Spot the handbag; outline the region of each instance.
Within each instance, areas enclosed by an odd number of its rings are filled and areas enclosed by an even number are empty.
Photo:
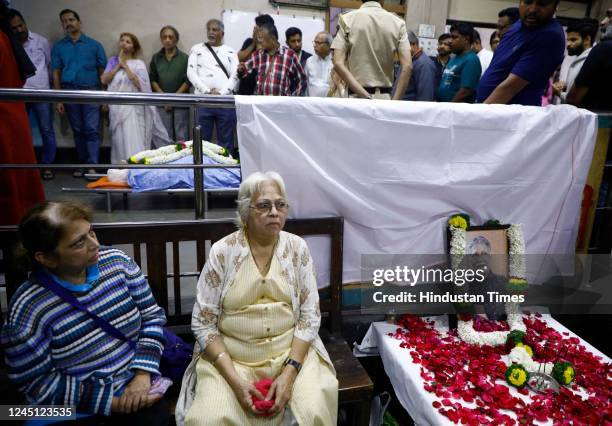
[[[187,343],[173,332],[164,327],[163,332],[165,343],[160,362],[160,371],[162,375],[171,379],[176,382],[181,380],[184,372],[192,359],[193,347]],[[103,330],[108,334],[127,343],[132,350],[136,351],[136,342],[130,339],[123,333],[107,321],[103,319],[91,312],[82,304],[66,289],[55,282],[45,273],[39,270],[30,274],[30,281],[41,285],[54,293],[63,300],[78,310],[86,314]]]
[[[170,330],[164,327],[163,330],[164,336],[166,340],[160,363],[160,371],[162,375],[171,379],[176,383],[180,383],[185,372],[192,359],[193,351],[193,346],[187,343],[181,338]]]

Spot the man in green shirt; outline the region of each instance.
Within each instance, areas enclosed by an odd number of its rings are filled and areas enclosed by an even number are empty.
[[[153,91],[164,93],[188,93],[190,85],[187,74],[188,55],[177,48],[177,43],[179,39],[179,33],[173,26],[167,25],[160,30],[160,38],[163,48],[153,56],[150,63],[150,80]],[[189,113],[189,108],[174,108],[170,106],[158,107],[159,113],[170,138],[176,141],[184,141],[188,139]]]
[[[476,92],[481,75],[481,65],[478,56],[472,51],[472,47],[474,31],[471,24],[461,22],[451,26],[450,30],[451,38],[451,51],[456,55],[448,63],[443,72],[437,94],[437,100],[441,102],[463,102],[474,103]]]

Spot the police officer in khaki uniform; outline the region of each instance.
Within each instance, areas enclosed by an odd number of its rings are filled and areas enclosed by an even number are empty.
[[[410,49],[405,22],[395,15],[384,10],[378,1],[364,1],[360,9],[341,15],[339,19],[339,30],[332,44],[334,68],[343,80],[348,84],[352,97],[384,99],[390,99],[394,72],[394,53],[398,54],[402,70],[399,76],[393,100],[401,100],[410,80],[412,68]]]

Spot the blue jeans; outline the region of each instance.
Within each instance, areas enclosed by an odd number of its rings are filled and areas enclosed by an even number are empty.
[[[202,140],[211,141],[214,126],[216,125],[217,136],[218,144],[226,148],[233,155],[236,151],[234,148],[234,132],[237,121],[235,109],[231,108],[199,108],[198,112],[199,116],[199,123],[202,128]]]
[[[100,113],[100,106],[96,104],[65,104],[65,108],[73,133],[75,143],[80,163],[97,164],[99,159],[100,135],[99,136]],[[98,89],[94,88],[75,87],[71,85],[61,85],[65,89]]]
[[[56,152],[56,141],[53,124],[53,115],[52,104],[46,103],[28,103],[26,106],[29,114],[32,110],[36,119],[43,143],[42,148],[41,163],[46,164],[54,163]]]

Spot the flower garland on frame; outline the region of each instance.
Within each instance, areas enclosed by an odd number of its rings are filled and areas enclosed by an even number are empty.
[[[507,341],[510,334],[517,331],[524,333],[526,329],[517,303],[505,303],[509,331],[501,331],[481,332],[475,330],[473,319],[463,316],[459,316],[457,329],[459,337],[467,343],[480,346],[484,345],[497,346],[504,345]],[[521,225],[511,225],[507,231],[507,236],[509,243],[509,254],[510,258],[509,267],[509,287],[515,291],[521,291],[527,286],[524,258],[525,245]],[[455,215],[449,219],[451,265],[453,269],[457,269],[465,256],[467,243],[466,234],[469,224],[469,218],[464,215]]]
[[[518,303],[506,303],[505,308],[509,330],[484,332],[476,331],[472,317],[460,315],[458,319],[457,332],[460,339],[469,344],[480,346],[486,345],[493,346],[510,345],[509,364],[505,372],[505,377],[508,384],[517,388],[523,388],[527,383],[530,373],[540,373],[553,376],[560,383],[567,386],[574,380],[575,370],[571,363],[563,361],[540,363],[533,360],[533,351],[531,347],[523,343],[526,329]],[[509,249],[509,274],[508,289],[516,294],[524,291],[527,286],[525,262],[524,263],[525,245],[521,226],[512,224],[508,229],[507,234]],[[451,236],[450,246],[451,262],[453,268],[458,269],[464,256],[467,243],[466,232],[469,225],[469,218],[465,220],[465,215],[452,216],[448,223]]]

